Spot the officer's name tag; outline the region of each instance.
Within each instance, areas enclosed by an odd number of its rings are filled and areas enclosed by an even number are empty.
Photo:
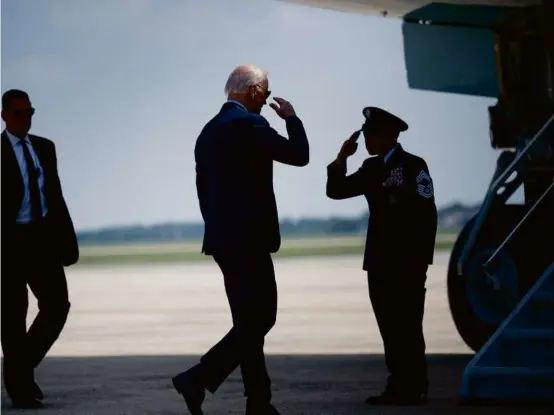
[[[403,183],[403,169],[402,167],[398,167],[391,170],[390,175],[386,180],[382,183],[383,187],[397,187],[402,185]]]

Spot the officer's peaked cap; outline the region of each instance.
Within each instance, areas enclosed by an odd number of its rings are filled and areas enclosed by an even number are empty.
[[[399,132],[403,132],[408,130],[408,124],[404,121],[398,117],[383,109],[376,107],[365,107],[362,112],[365,118],[364,128],[370,129],[388,126],[393,128]]]

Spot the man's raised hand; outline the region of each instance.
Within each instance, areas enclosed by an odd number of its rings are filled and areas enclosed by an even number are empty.
[[[288,117],[296,115],[295,111],[292,105],[287,101],[282,98],[278,97],[274,97],[275,103],[271,103],[270,106],[277,114],[277,115],[283,119],[285,119]]]

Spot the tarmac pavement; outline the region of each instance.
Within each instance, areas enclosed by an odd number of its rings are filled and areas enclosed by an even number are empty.
[[[216,265],[209,262],[194,264],[71,267],[67,270],[72,309],[64,332],[35,374],[45,393],[45,408],[37,411],[14,411],[2,390],[2,413],[94,415],[153,415],[186,414],[185,405],[171,387],[171,377],[190,366],[230,328],[231,320],[220,273]],[[450,316],[446,294],[446,265],[449,253],[439,253],[428,275],[426,312],[424,324],[429,359],[431,388],[429,405],[419,408],[387,408],[369,407],[363,403],[368,394],[380,392],[386,377],[381,340],[369,301],[366,277],[361,269],[361,257],[303,258],[276,260],[276,269],[279,291],[279,312],[276,326],[267,337],[266,348],[268,366],[273,383],[274,403],[285,415],[442,414],[543,414],[547,411],[532,408],[461,407],[457,399],[462,372],[472,355],[457,333]],[[205,405],[206,415],[244,413],[241,378],[238,369],[214,396],[209,395]],[[36,313],[36,303],[31,295],[29,323]]]

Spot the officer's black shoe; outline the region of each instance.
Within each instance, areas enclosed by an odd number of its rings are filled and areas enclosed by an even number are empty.
[[[11,399],[14,408],[23,409],[30,409],[42,407],[41,401],[44,399],[44,395],[38,384],[32,379],[23,386],[18,384],[14,385],[8,378],[7,386],[7,392]]]
[[[187,407],[191,414],[192,415],[205,415],[202,409],[202,405],[206,395],[204,387],[198,381],[193,370],[189,370],[178,375],[173,378],[172,382],[175,389],[184,399]]]
[[[41,401],[33,397],[27,397],[23,398],[16,398],[12,399],[12,407],[16,409],[38,409],[43,407],[43,405]]]
[[[44,395],[40,387],[36,381],[34,381],[32,387],[32,391],[33,397],[40,401],[41,401],[44,399]]]
[[[248,399],[247,403],[245,415],[281,415],[274,406],[269,403],[255,403],[249,400]]]
[[[422,405],[426,403],[427,399],[427,393],[417,393],[395,392],[386,392],[380,395],[368,397],[365,402],[371,405],[378,405],[401,406],[413,406]]]

